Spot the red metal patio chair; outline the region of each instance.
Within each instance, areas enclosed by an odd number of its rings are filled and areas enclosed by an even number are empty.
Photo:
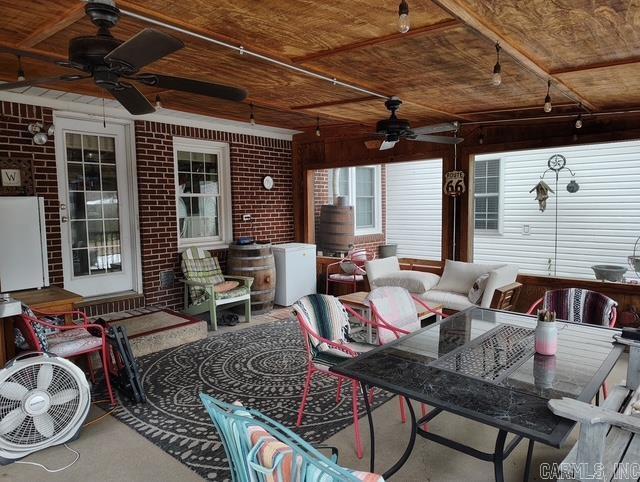
[[[31,350],[48,353],[65,358],[73,358],[86,355],[91,379],[95,382],[94,373],[91,361],[91,354],[100,352],[105,379],[111,405],[115,405],[116,401],[111,386],[109,368],[109,348],[106,338],[106,332],[102,326],[90,323],[88,318],[83,312],[74,311],[62,313],[38,313],[44,316],[64,316],[68,315],[81,317],[83,321],[81,324],[65,325],[59,326],[45,321],[26,313],[16,317],[16,326],[24,336],[27,344]],[[43,346],[43,342],[36,332],[36,327],[38,326],[56,331],[54,333],[46,335],[46,342],[47,346]],[[96,336],[90,334],[89,329],[99,334]]]
[[[303,335],[307,357],[307,374],[297,421],[297,426],[301,425],[312,381],[314,375],[320,374],[332,377],[338,381],[338,388],[336,400],[340,402],[342,384],[346,381],[352,384],[352,404],[356,446],[356,451],[358,458],[362,458],[363,452],[359,423],[359,381],[329,371],[330,367],[346,359],[356,357],[361,353],[373,348],[373,346],[359,343],[349,342],[340,333],[349,326],[349,318],[345,308],[336,297],[326,295],[310,295],[302,298],[294,304],[293,309],[299,323]],[[333,341],[320,334],[332,330],[334,334]],[[332,319],[318,319],[323,316],[328,316]],[[341,337],[341,341],[334,341]]]
[[[374,260],[375,254],[369,252],[365,249],[353,249],[344,258],[339,261],[332,263],[327,266],[326,283],[326,294],[331,294],[330,289],[330,283],[342,284],[351,286],[351,292],[356,292],[358,283],[363,281],[366,274],[364,267],[366,261]]]

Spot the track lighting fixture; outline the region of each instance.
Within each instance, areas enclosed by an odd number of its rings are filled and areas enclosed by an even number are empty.
[[[256,122],[255,120],[254,109],[253,103],[250,103],[250,124],[253,126],[255,126]]]
[[[48,138],[54,134],[55,130],[53,125],[49,125],[46,129],[43,123],[38,122],[36,123],[32,123],[28,125],[28,132],[33,135],[33,143],[37,145],[44,145],[48,140]]]
[[[398,11],[398,31],[401,33],[405,33],[409,31],[410,27],[409,12],[409,8],[408,4],[405,0],[401,0]]]
[[[19,55],[17,56],[18,64],[17,81],[21,82],[25,80],[26,79],[25,75],[21,61],[21,56]]]
[[[159,93],[155,98],[155,107],[156,109],[160,109],[163,107],[161,99]]]
[[[495,45],[496,53],[496,63],[493,69],[492,84],[497,87],[501,84],[502,80],[501,73],[500,54],[501,48],[498,41]]]
[[[320,125],[319,116],[317,118],[316,128],[315,132],[316,136],[320,137],[321,133],[320,129]]]
[[[545,113],[550,113],[552,109],[552,106],[550,94],[551,80],[548,80],[547,86],[548,86],[543,108]]]

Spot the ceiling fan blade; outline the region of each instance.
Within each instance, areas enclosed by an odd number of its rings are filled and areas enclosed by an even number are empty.
[[[123,43],[110,52],[105,57],[106,61],[113,64],[121,64],[132,67],[136,71],[147,65],[152,63],[184,47],[184,43],[180,40],[156,30],[148,28],[143,30],[127,41]]]
[[[14,409],[7,413],[0,421],[0,434],[5,435],[11,432],[17,428],[24,420],[28,416],[21,406]]]
[[[464,141],[464,138],[445,136],[423,135],[416,135],[418,136],[407,137],[406,139],[408,140],[424,142],[438,143],[445,144],[458,144]]]
[[[134,86],[128,83],[120,82],[120,87],[107,89],[120,103],[127,110],[134,115],[141,115],[155,112],[155,109],[144,95]]]
[[[156,86],[164,89],[175,90],[233,101],[240,102],[246,98],[247,92],[242,89],[230,86],[219,84],[209,83],[191,79],[169,76],[158,74],[153,74],[148,77],[144,73],[144,78],[140,79],[143,83]]]
[[[437,133],[442,132],[455,131],[459,129],[459,123],[457,121],[449,122],[430,125],[420,127],[411,129],[416,134],[426,134]]]
[[[43,437],[48,438],[52,437],[54,433],[54,422],[52,416],[45,412],[39,415],[33,416],[33,422],[36,429]]]
[[[28,392],[28,389],[22,385],[18,383],[5,381],[4,383],[0,384],[0,396],[15,401],[21,401]]]
[[[53,374],[53,365],[46,363],[41,365],[40,369],[37,375],[37,389],[42,390],[47,390],[52,382]]]
[[[72,75],[64,75],[66,76],[50,77],[46,78],[32,79],[16,82],[0,84],[0,90],[7,90],[16,89],[34,86],[44,84],[64,81],[65,82],[79,80],[91,77],[90,76]]]
[[[56,393],[51,396],[51,405],[61,405],[66,403],[74,399],[79,395],[79,391],[76,389],[70,388],[72,389],[65,389],[60,391]]]
[[[393,141],[388,140],[384,140],[381,144],[379,148],[379,150],[387,150],[392,148],[400,141],[396,140],[391,140]]]

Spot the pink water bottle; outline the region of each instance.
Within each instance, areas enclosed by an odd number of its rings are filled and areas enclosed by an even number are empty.
[[[555,320],[555,313],[542,310],[538,312],[538,321],[535,333],[535,352],[542,355],[555,355],[557,351],[558,332]]]

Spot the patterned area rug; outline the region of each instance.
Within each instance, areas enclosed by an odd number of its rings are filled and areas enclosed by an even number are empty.
[[[199,393],[203,392],[227,402],[239,400],[246,406],[260,411],[289,427],[294,427],[306,373],[305,351],[297,323],[290,321],[280,321],[225,334],[148,355],[139,359],[148,400],[146,404],[135,406],[124,401],[112,414],[207,480],[231,480],[224,449],[213,426],[198,397]],[[341,402],[336,403],[336,382],[325,376],[315,376],[302,427],[293,429],[310,443],[320,443],[352,423],[350,390],[344,387]],[[378,392],[375,401],[376,407],[388,399],[387,395]],[[361,419],[361,429],[366,430],[366,421]]]

